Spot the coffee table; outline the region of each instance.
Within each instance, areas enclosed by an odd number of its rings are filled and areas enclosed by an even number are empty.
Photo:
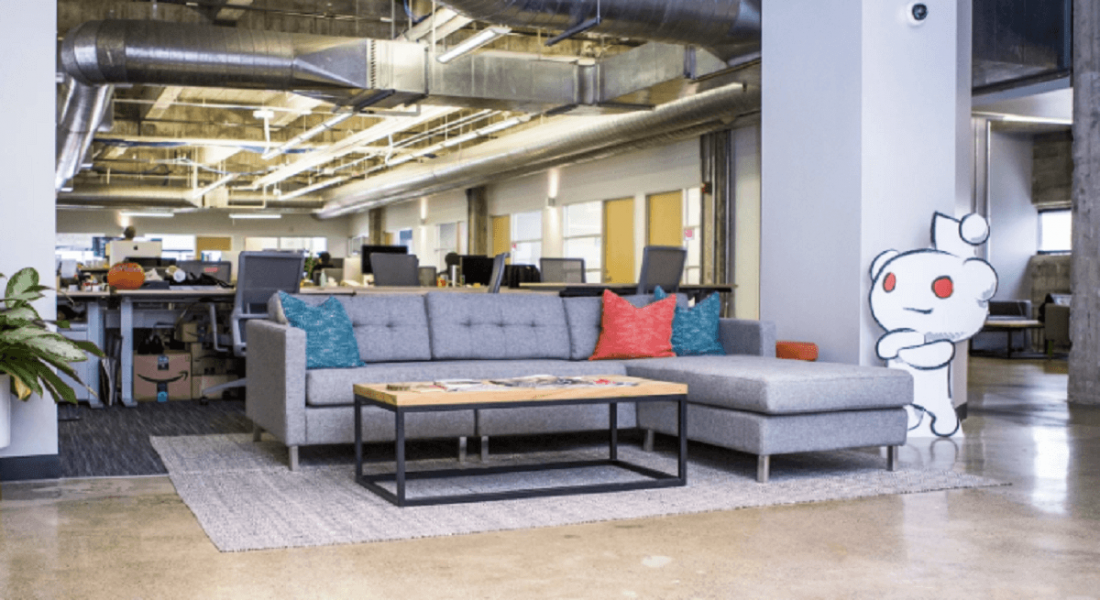
[[[397,506],[417,506],[590,493],[600,493],[687,485],[686,385],[633,377],[609,376],[588,376],[586,379],[626,383],[632,385],[615,385],[548,387],[500,387],[496,389],[471,391],[442,391],[429,389],[430,383],[374,384],[367,383],[354,385],[356,482]],[[410,472],[406,469],[405,416],[410,413],[461,410],[493,410],[541,406],[587,405],[606,403],[609,407],[609,458],[525,465],[506,465],[475,468],[426,470]],[[628,402],[678,402],[678,466],[676,475],[623,461],[618,458],[617,403]],[[409,480],[449,478],[600,466],[614,466],[643,475],[648,479],[622,482],[581,484],[500,491],[437,495],[409,498],[405,492]],[[362,409],[363,405],[380,407],[395,414],[395,473],[363,474]],[[395,492],[378,484],[393,481]]]

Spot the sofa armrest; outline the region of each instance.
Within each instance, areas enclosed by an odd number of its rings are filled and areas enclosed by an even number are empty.
[[[305,415],[306,335],[304,330],[266,320],[251,320],[246,323],[248,346],[246,365],[246,416],[288,446],[296,446],[306,443]]]
[[[720,319],[719,326],[719,339],[728,355],[749,355],[769,357],[775,357],[776,332],[774,322],[739,319]]]

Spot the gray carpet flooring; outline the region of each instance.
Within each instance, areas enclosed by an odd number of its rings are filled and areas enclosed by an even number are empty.
[[[222,552],[342,544],[451,535],[733,509],[995,485],[998,481],[949,471],[918,469],[884,470],[885,458],[872,451],[820,452],[773,457],[771,483],[762,485],[755,482],[755,457],[692,443],[687,487],[437,506],[397,508],[355,483],[353,457],[345,446],[303,457],[301,469],[293,473],[286,468],[286,448],[273,440],[254,444],[249,434],[155,437],[151,439],[177,491],[214,544]],[[409,488],[412,495],[462,492],[612,480],[623,476],[621,470],[588,469],[574,472],[556,471],[414,482]],[[606,447],[583,437],[544,436],[494,443],[493,465],[605,457]],[[675,456],[667,439],[654,453],[645,453],[636,446],[621,446],[619,455],[626,460],[670,472],[675,470]],[[422,447],[409,453],[410,469],[454,468],[458,462],[431,449]],[[367,472],[389,472],[393,465],[385,447],[371,446]],[[474,458],[467,468],[483,466]]]
[[[166,474],[166,469],[150,443],[150,436],[173,436],[241,433],[251,431],[251,424],[245,416],[243,400],[212,400],[206,406],[197,401],[139,402],[133,409],[117,405],[94,410],[85,405],[58,405],[59,452],[62,472],[64,478],[134,476]]]

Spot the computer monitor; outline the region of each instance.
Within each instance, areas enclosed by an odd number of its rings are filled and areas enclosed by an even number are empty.
[[[460,258],[460,268],[465,285],[479,284],[485,286],[489,286],[492,276],[493,264],[494,260],[493,257],[478,255],[462,255]]]
[[[370,262],[370,255],[377,252],[403,254],[408,254],[408,247],[401,245],[363,245],[361,252],[362,275],[373,274]]]
[[[177,262],[177,266],[181,269],[197,278],[204,274],[209,275],[218,280],[228,283],[231,281],[232,265],[229,261],[214,261],[185,260]]]
[[[156,241],[115,240],[108,244],[108,256],[111,263],[114,264],[122,261],[128,258],[159,258],[162,253],[162,242]]]

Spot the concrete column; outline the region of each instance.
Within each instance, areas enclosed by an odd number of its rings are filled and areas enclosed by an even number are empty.
[[[1072,346],[1069,362],[1068,398],[1071,403],[1100,404],[1100,114],[1097,109],[1100,104],[1100,37],[1096,33],[1100,28],[1100,3],[1095,0],[1074,0],[1074,28],[1073,83],[1074,99],[1073,150],[1074,166],[1073,185],[1072,296],[1070,331]]]
[[[369,225],[369,238],[371,244],[378,245],[385,243],[385,207],[371,209],[368,211]]]
[[[928,0],[926,20],[911,21],[908,0],[796,0],[771,4],[763,24],[763,63],[761,247],[761,319],[776,322],[778,338],[817,342],[823,361],[881,365],[874,346],[882,331],[873,320],[867,302],[870,285],[868,270],[875,256],[887,249],[907,250],[930,246],[929,230],[934,211],[954,215],[960,188],[958,151],[969,152],[969,120],[956,114],[968,109],[969,85],[960,90],[960,48],[960,0]]]
[[[13,116],[5,126],[5,134],[12,143],[0,145],[0,261],[0,272],[9,276],[23,267],[35,267],[46,285],[54,286],[55,198],[53,185],[54,163],[56,40],[56,2],[38,2],[21,6],[0,20],[0,68],[0,113]],[[52,398],[33,397],[27,402],[14,402],[12,418],[12,444],[0,452],[0,480],[59,477],[57,421],[56,407]],[[35,305],[45,319],[53,319],[56,313],[54,293],[49,291],[46,298]]]
[[[486,190],[485,186],[466,189],[467,202],[468,242],[467,253],[477,255],[486,255],[490,252],[489,243],[489,235],[490,223]]]

